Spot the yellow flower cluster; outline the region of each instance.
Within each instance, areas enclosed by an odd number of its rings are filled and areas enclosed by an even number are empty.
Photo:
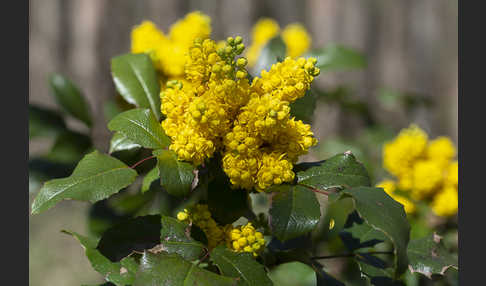
[[[280,27],[274,19],[264,18],[258,21],[254,26],[252,30],[252,45],[250,46],[246,55],[250,66],[254,66],[257,61],[261,51],[267,42],[272,38],[278,35],[280,31]],[[287,49],[286,55],[293,58],[299,57],[307,51],[311,45],[311,38],[305,28],[300,23],[293,23],[286,26],[281,35]]]
[[[146,53],[150,55],[156,69],[160,71],[169,78],[176,78],[184,76],[185,55],[192,45],[194,40],[198,38],[202,39],[209,38],[211,31],[210,20],[209,16],[197,11],[188,14],[182,19],[173,24],[170,29],[169,34],[165,35],[162,31],[157,28],[155,24],[146,20],[132,30],[131,39],[132,37],[131,50],[132,53]]]
[[[383,164],[386,170],[397,178],[398,182],[396,186],[398,189],[409,192],[412,199],[417,200],[432,200],[431,206],[433,210],[437,215],[444,216],[454,215],[457,211],[457,200],[458,163],[454,158],[456,154],[456,150],[450,139],[446,137],[439,137],[433,140],[429,141],[427,134],[416,125],[411,125],[409,128],[402,130],[398,136],[392,141],[385,144],[383,150]],[[409,207],[410,212],[413,212],[411,207]]]
[[[192,162],[196,165],[200,165],[206,158],[210,158],[217,149],[222,147],[222,136],[230,131],[233,119],[239,110],[249,99],[249,83],[245,69],[246,61],[243,57],[235,61],[235,56],[242,53],[244,47],[240,36],[235,39],[229,38],[226,47],[217,50],[215,42],[209,39],[203,40],[197,39],[189,50],[186,63],[184,80],[168,82],[167,87],[161,94],[162,103],[161,108],[162,113],[166,115],[166,119],[161,123],[167,135],[172,138],[171,150],[175,151],[179,159]]]
[[[224,229],[215,222],[210,213],[207,205],[203,204],[198,204],[189,210],[184,208],[184,211],[177,214],[177,219],[181,221],[186,221],[190,222],[200,228],[205,234],[208,241],[208,248],[211,249],[219,245],[223,242],[225,238]]]
[[[228,248],[236,252],[247,252],[252,253],[254,257],[257,257],[260,252],[264,249],[265,241],[261,232],[256,231],[251,222],[241,226],[235,227],[230,224],[223,226],[218,225],[212,218],[207,205],[202,204],[198,204],[189,210],[185,209],[177,214],[177,219],[181,221],[187,221],[201,228],[205,234],[208,240],[208,248],[211,249],[219,245],[227,245]]]
[[[265,241],[261,232],[256,231],[251,222],[244,225],[237,227],[231,226],[227,228],[225,233],[226,237],[226,244],[228,248],[233,250],[236,252],[245,252],[252,253],[255,258],[263,251],[265,245]]]
[[[304,95],[313,79],[320,72],[315,66],[316,60],[300,58],[296,60],[287,57],[283,62],[274,64],[268,72],[262,71],[261,78],[255,78],[251,86],[252,90],[248,104],[244,106],[234,122],[234,126],[231,132],[227,133],[224,139],[225,150],[223,160],[223,168],[233,185],[248,189],[255,187],[259,192],[273,185],[294,180],[293,165],[299,156],[306,153],[310,147],[317,144],[309,125],[291,118],[289,104]]]
[[[219,150],[223,155],[223,168],[234,186],[250,190],[255,187],[259,192],[272,185],[292,181],[294,177],[292,168],[299,156],[306,153],[310,147],[317,144],[309,125],[290,117],[290,103],[304,96],[315,76],[319,75],[319,69],[315,67],[316,60],[312,58],[307,59],[301,58],[297,59],[287,58],[282,62],[274,64],[269,71],[262,71],[261,78],[255,78],[250,85],[246,69],[247,61],[244,57],[236,58],[245,49],[241,37],[229,37],[225,45],[218,48],[215,42],[209,39],[196,41],[189,50],[185,68],[185,79],[177,81],[169,81],[166,88],[161,94],[162,105],[161,110],[166,116],[162,126],[172,141],[169,148],[177,154],[179,159],[199,165]]]

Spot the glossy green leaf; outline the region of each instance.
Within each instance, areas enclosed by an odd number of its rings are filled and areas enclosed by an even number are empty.
[[[388,237],[382,232],[370,226],[362,220],[356,210],[349,215],[346,223],[347,227],[340,232],[340,236],[346,248],[355,254],[354,258],[360,270],[362,276],[373,285],[382,285],[381,282],[386,283],[383,285],[394,285],[395,281],[393,280],[394,274],[393,264],[390,260],[393,253],[389,251],[390,241]]]
[[[456,256],[452,254],[446,249],[441,241],[442,237],[434,233],[434,234],[423,238],[411,240],[407,250],[409,261],[409,268],[412,273],[417,272],[422,274],[430,278],[435,274],[444,275],[446,271],[450,268],[458,269],[458,260]]]
[[[29,139],[40,136],[53,137],[66,130],[66,126],[63,117],[55,111],[34,105],[29,104],[28,110],[29,122]]]
[[[80,133],[71,131],[66,131],[58,135],[55,141],[53,146],[45,157],[47,159],[53,162],[68,163],[77,163],[87,153],[92,150],[93,146],[90,137]]]
[[[208,184],[207,196],[208,206],[213,218],[219,223],[223,225],[232,223],[241,217],[246,215],[251,211],[249,205],[250,204],[248,192],[244,190],[231,188],[231,185],[229,180],[225,174],[220,174]]]
[[[336,155],[303,171],[300,171],[296,173],[298,184],[299,184],[322,190],[333,188],[344,188],[362,186],[369,186],[371,185],[369,176],[364,166],[360,163],[359,163],[351,152],[344,152],[346,153]]]
[[[133,142],[146,148],[155,149],[159,149],[168,147],[170,143],[170,139],[168,138],[160,124],[150,110],[146,109],[132,109],[119,114],[108,123],[108,127],[111,131],[115,131],[120,133]]]
[[[354,251],[361,248],[365,248],[372,247],[381,242],[388,241],[388,239],[385,234],[381,231],[375,229],[362,221],[359,223],[353,223],[351,226],[344,229],[340,232],[340,236],[344,244],[349,251]],[[357,216],[359,214],[353,213]]]
[[[313,286],[317,285],[316,273],[311,267],[303,263],[299,262],[289,262],[278,265],[271,270],[268,275],[272,281],[274,286]]]
[[[265,271],[264,266],[256,261],[250,253],[240,253],[234,252],[223,246],[218,246],[211,251],[210,258],[213,263],[218,267],[222,275],[230,277],[239,277],[240,279],[237,285],[246,286],[258,286],[273,285],[272,282]]]
[[[51,89],[58,104],[69,114],[85,123],[87,126],[91,126],[92,122],[91,115],[88,104],[85,99],[82,95],[78,87],[73,84],[70,80],[63,76],[58,74],[52,74],[49,79]]]
[[[357,51],[346,47],[334,44],[327,45],[328,46],[318,49],[312,51],[305,55],[305,57],[313,57],[317,59],[317,63],[316,66],[321,69],[321,72],[328,71],[334,71],[354,69],[358,69],[366,67],[366,59],[364,55]]]
[[[161,186],[170,194],[176,196],[186,196],[191,190],[195,175],[194,173],[195,169],[192,164],[185,162],[179,161],[175,153],[170,150],[156,150],[152,153],[157,157],[157,164],[159,169]]]
[[[72,236],[77,239],[85,250],[85,254],[93,268],[98,272],[104,276],[105,280],[113,283],[119,286],[131,285],[133,283],[138,267],[138,265],[134,258],[130,257],[125,258],[119,262],[112,262],[100,253],[96,248],[99,239],[90,238],[79,234],[78,233],[64,230],[63,232]]]
[[[290,110],[291,116],[294,116],[296,120],[302,120],[304,123],[311,124],[313,119],[317,101],[317,96],[311,91],[313,90],[308,90],[305,96],[298,99],[290,104]]]
[[[286,55],[286,46],[284,42],[280,36],[276,36],[268,41],[262,49],[259,56],[257,61],[252,70],[254,75],[259,76],[262,70],[269,70],[273,64],[284,60]]]
[[[177,254],[169,254],[162,252],[157,254],[153,254],[149,252],[145,252],[141,260],[140,266],[133,286],[156,286],[160,285],[181,286],[236,286],[236,279],[219,275],[201,268],[196,265],[185,260]]]
[[[141,192],[144,193],[148,191],[149,190],[152,183],[154,181],[160,178],[159,168],[156,166],[150,171],[146,174],[144,178],[142,183]]]
[[[296,185],[289,185],[283,184],[274,189],[271,206],[269,213],[271,218],[270,223],[273,235],[283,242],[290,239],[298,237],[311,231],[315,228],[320,218],[320,206],[314,193],[310,190],[304,187]]]
[[[114,82],[117,90],[126,101],[141,108],[149,108],[156,117],[157,121],[161,119],[160,103],[160,88],[157,75],[149,56],[145,54],[126,54],[113,58],[111,62],[111,70]]]
[[[341,191],[337,194],[330,196],[331,201],[347,197],[351,197],[354,202],[356,210],[364,221],[366,223],[373,228],[384,233],[390,240],[394,246],[396,276],[404,272],[408,265],[407,252],[407,248],[410,232],[410,226],[407,220],[403,205],[395,201],[380,188],[364,187],[355,187],[357,188],[346,189]]]
[[[191,226],[172,217],[162,216],[161,219],[161,243],[157,249],[170,253],[176,253],[187,260],[194,260],[201,257],[204,252],[204,245],[190,237],[191,230]]]
[[[148,215],[128,219],[117,224],[112,227],[105,232],[97,245],[97,249],[106,257],[112,261],[116,262],[129,255],[134,251],[138,251],[138,252],[155,247],[156,245],[160,244],[160,239],[161,223],[159,215]]]
[[[141,145],[134,142],[130,139],[126,137],[123,133],[117,132],[115,132],[115,133],[110,141],[109,154],[110,152],[110,154],[115,152],[127,150],[131,150],[141,148]]]
[[[63,199],[70,199],[86,201],[93,203],[108,197],[134,182],[137,175],[136,171],[131,169],[122,162],[110,156],[94,151],[83,158],[78,164],[70,177],[52,180],[45,183],[39,192],[32,205],[32,213],[37,214],[50,208]]]

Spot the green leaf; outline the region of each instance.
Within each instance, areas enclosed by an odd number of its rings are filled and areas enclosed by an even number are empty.
[[[177,254],[167,254],[163,252],[158,254],[153,254],[149,252],[145,252],[141,260],[141,263],[133,286],[165,285],[176,286],[191,286],[195,285],[200,286],[232,286],[236,285],[236,279],[228,277],[221,276],[201,268],[196,265],[185,260]]]
[[[161,216],[161,244],[156,248],[169,253],[177,253],[182,257],[187,260],[194,260],[200,257],[204,251],[204,245],[190,237],[191,228],[188,224],[181,222],[174,218],[165,216]]]
[[[244,190],[231,188],[230,182],[225,174],[221,174],[211,181],[208,186],[207,195],[208,206],[212,216],[217,222],[223,225],[232,223],[241,217],[246,215],[251,211],[249,206],[250,204],[248,192]]]
[[[230,277],[239,277],[240,279],[237,285],[246,286],[258,286],[273,285],[271,280],[267,275],[263,266],[254,259],[250,253],[240,253],[234,252],[223,246],[218,246],[211,251],[210,258],[219,269],[222,275]]]
[[[111,62],[111,70],[115,85],[117,90],[126,101],[141,108],[149,108],[156,117],[157,121],[161,119],[160,103],[160,88],[156,72],[148,55],[144,54],[126,54],[113,58]]]
[[[119,262],[114,263],[100,253],[96,248],[98,239],[86,237],[74,232],[63,230],[63,232],[72,236],[77,239],[85,250],[85,254],[93,268],[98,272],[104,276],[105,280],[113,283],[116,285],[123,286],[133,284],[138,267],[138,265],[133,257],[129,257],[125,258]]]
[[[395,201],[380,188],[364,187],[357,187],[343,190],[336,194],[330,196],[331,202],[342,198],[351,197],[354,202],[356,210],[364,221],[366,223],[373,228],[384,233],[390,240],[394,246],[396,277],[400,274],[404,272],[408,265],[407,254],[407,248],[410,232],[410,226],[407,220],[403,205]]]
[[[157,157],[157,164],[159,169],[161,185],[169,194],[176,196],[186,196],[191,190],[195,175],[194,173],[195,169],[190,163],[179,161],[175,153],[170,150],[156,150],[152,153]]]
[[[286,53],[286,46],[284,42],[280,36],[276,36],[268,41],[261,51],[257,61],[253,68],[253,74],[259,77],[262,70],[267,70],[267,71],[271,68],[272,64],[276,63],[285,59]]]
[[[299,184],[322,190],[333,188],[344,188],[362,186],[370,186],[371,184],[368,174],[364,166],[360,163],[359,163],[351,152],[344,152],[346,153],[336,155],[321,163],[319,163],[303,171],[296,172],[298,184]]]
[[[290,239],[298,237],[311,231],[315,228],[320,218],[320,206],[316,198],[314,193],[310,190],[304,187],[296,185],[281,185],[274,189],[271,207],[269,211],[270,217],[271,218],[270,223],[273,235],[283,242]]]
[[[115,132],[115,133],[110,141],[110,145],[109,152],[110,154],[115,152],[127,150],[131,150],[141,148],[141,145],[134,142],[123,134],[119,132]]]
[[[160,178],[159,169],[157,166],[150,171],[146,174],[144,178],[142,183],[141,192],[144,193],[148,191],[149,190],[152,183],[154,181]]]
[[[274,285],[281,286],[315,286],[317,283],[316,274],[313,269],[309,266],[303,263],[299,262],[287,262],[279,265],[271,270],[268,274]]]
[[[75,163],[82,159],[85,154],[92,149],[92,145],[91,138],[83,134],[76,132],[70,131],[66,131],[58,135],[55,141],[53,146],[49,152],[45,157],[47,159],[54,162],[67,163]]]
[[[91,115],[88,104],[82,95],[78,87],[73,84],[69,79],[58,74],[53,73],[49,78],[50,86],[54,94],[54,96],[58,104],[69,114],[85,123],[88,127],[92,127],[92,122]]]
[[[159,215],[148,215],[128,219],[117,224],[106,231],[103,235],[97,246],[97,248],[100,252],[102,254],[113,262],[119,261],[123,258],[128,256],[134,251],[141,251],[152,248],[160,243],[161,222]]]
[[[409,268],[412,273],[417,272],[422,274],[430,278],[435,274],[444,275],[446,271],[450,268],[458,269],[458,261],[456,256],[448,252],[441,241],[442,237],[434,233],[432,235],[419,239],[411,240],[407,250],[409,261]]]
[[[335,278],[324,271],[322,263],[321,265],[317,260],[313,260],[308,265],[312,267],[316,273],[317,286],[345,286],[345,284],[339,281]]]
[[[311,124],[313,119],[314,111],[316,107],[317,97],[312,91],[313,90],[308,90],[305,96],[298,99],[290,104],[290,108],[291,116],[294,116],[296,120],[302,120],[304,123]]]
[[[362,221],[359,223],[354,223],[349,227],[342,230],[339,234],[343,242],[348,250],[353,251],[362,248],[372,247],[381,242],[388,241],[388,239],[384,233],[380,231],[373,228],[367,224]],[[357,216],[359,214],[353,213]]]
[[[83,158],[78,164],[70,177],[52,180],[45,183],[39,192],[32,205],[32,213],[37,214],[50,208],[63,199],[72,199],[86,201],[93,203],[108,197],[134,182],[137,175],[136,171],[131,169],[122,162],[110,156],[94,151]]]
[[[393,278],[393,268],[379,268],[369,264],[360,261],[358,263],[361,271],[364,275],[361,276],[366,278],[372,285],[382,286],[380,285],[399,286],[406,286],[401,282]]]
[[[313,57],[317,59],[317,63],[316,66],[321,69],[321,72],[328,71],[334,71],[365,68],[367,64],[365,56],[359,52],[355,50],[342,46],[334,44],[327,45],[329,46],[318,49],[312,51],[305,55],[305,57]]]
[[[29,139],[36,137],[42,136],[49,137],[53,137],[66,130],[66,126],[63,117],[56,112],[52,110],[43,108],[38,106],[29,104],[28,110],[29,122]]]
[[[108,123],[108,128],[112,131],[118,132],[124,135],[133,142],[146,148],[155,149],[167,148],[170,144],[170,139],[168,138],[160,124],[152,113],[147,109],[132,109],[119,114]]]

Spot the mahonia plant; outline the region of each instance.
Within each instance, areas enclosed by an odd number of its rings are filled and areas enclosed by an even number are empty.
[[[63,231],[79,240],[94,269],[102,274],[105,280],[116,285],[273,285],[282,267],[299,267],[310,273],[317,285],[345,285],[326,273],[319,261],[330,257],[320,255],[317,245],[342,232],[350,232],[341,238],[349,252],[341,256],[354,258],[364,277],[373,283],[378,274],[380,283],[395,283],[407,269],[419,269],[435,252],[426,250],[424,261],[411,258],[408,252],[432,245],[428,241],[415,243],[408,249],[410,228],[404,211],[411,207],[391,190],[391,181],[379,185],[385,189],[372,187],[367,170],[349,151],[318,162],[299,162],[299,157],[318,144],[310,125],[295,117],[296,103],[306,106],[314,80],[321,72],[319,58],[325,58],[328,64],[337,56],[335,67],[349,54],[338,49],[313,51],[318,57],[301,56],[311,45],[311,38],[300,24],[290,24],[281,33],[287,48],[284,58],[258,52],[280,33],[278,23],[269,19],[259,20],[253,31],[253,43],[245,57],[244,39],[238,35],[217,42],[211,38],[211,20],[201,12],[192,12],[171,26],[166,34],[146,20],[132,30],[131,53],[113,58],[111,68],[114,84],[125,104],[111,106],[115,112],[107,126],[113,133],[108,155],[95,150],[82,158],[70,176],[46,181],[31,206],[33,215],[48,210],[62,200],[71,199],[93,203],[89,218],[91,235],[87,236],[68,230]],[[455,151],[448,141],[442,138],[429,142],[421,130],[413,128],[385,147],[385,167],[400,180],[396,184],[418,199],[434,196],[435,212],[450,214],[448,193],[457,191],[457,164],[452,161]],[[434,274],[443,274],[443,270],[457,265],[453,258],[433,256],[434,265],[428,268]],[[267,61],[278,59],[254,75],[246,68],[256,61]],[[320,216],[330,208],[344,208],[341,216]],[[73,88],[58,88],[62,96],[70,98]],[[359,246],[349,244],[350,237],[359,242],[365,232],[367,241],[361,241]],[[327,197],[328,203],[321,205],[317,196]],[[348,209],[343,202],[353,200],[353,209]],[[373,247],[384,247],[387,252],[375,252]]]

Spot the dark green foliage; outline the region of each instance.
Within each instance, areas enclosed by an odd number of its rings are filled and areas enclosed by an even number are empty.
[[[176,153],[168,148],[171,142],[161,125],[159,76],[147,54],[125,54],[112,59],[111,70],[119,98],[127,102],[110,101],[105,109],[109,129],[114,132],[109,149],[111,156],[94,151],[91,137],[84,133],[67,129],[63,113],[29,105],[29,138],[52,137],[55,143],[46,154],[29,162],[29,181],[34,185],[53,178],[45,183],[32,204],[32,214],[45,211],[66,198],[94,203],[89,213],[89,227],[96,239],[65,231],[80,242],[90,263],[108,282],[102,285],[201,285],[245,285],[250,286],[281,285],[346,285],[327,273],[324,259],[343,257],[353,262],[354,271],[364,277],[359,281],[377,285],[402,285],[399,280],[406,269],[421,273],[430,278],[434,275],[444,275],[448,268],[457,268],[457,258],[449,253],[436,235],[409,242],[410,228],[403,207],[379,188],[373,188],[370,174],[351,152],[346,150],[325,160],[294,164],[295,180],[289,184],[276,185],[257,195],[250,191],[233,188],[222,168],[220,153],[198,167],[178,159]],[[266,242],[265,250],[256,258],[251,254],[233,252],[225,243],[208,250],[208,236],[191,220],[182,222],[173,217],[180,211],[198,203],[207,204],[213,219],[222,227],[250,222],[264,234]],[[291,116],[311,124],[318,100],[336,105],[343,110],[361,117],[368,128],[354,146],[382,144],[389,132],[377,126],[368,104],[353,97],[347,88],[339,87],[333,90],[310,89],[306,95],[291,104]],[[56,74],[49,78],[53,94],[64,113],[85,123],[89,128],[92,124],[90,110],[80,90],[66,78]],[[305,54],[316,58],[322,73],[335,71],[364,68],[367,60],[358,51],[337,45],[331,45]],[[281,37],[277,35],[264,46],[252,74],[258,77],[262,69],[269,70],[271,65],[286,58],[286,47]],[[394,94],[384,94],[385,101],[403,101],[414,106],[425,102]],[[327,251],[346,250],[343,254],[320,256],[323,241]],[[359,149],[366,163],[373,155],[364,147]],[[334,229],[329,229],[331,218],[335,223]]]
[[[319,221],[320,215],[320,211],[319,204],[314,193],[310,190],[304,187],[296,185],[282,185],[274,188],[275,193],[273,194],[272,203],[270,210],[270,225],[272,232],[279,240],[284,241],[300,236],[313,230]]]
[[[230,277],[239,277],[238,284],[236,285],[249,286],[263,286],[272,285],[272,282],[267,275],[263,266],[256,261],[252,256],[252,254],[246,253],[236,253],[223,246],[218,246],[210,253],[211,261],[217,265],[222,275]]]
[[[161,186],[171,195],[178,196],[185,196],[191,191],[195,175],[195,168],[191,164],[178,160],[176,154],[170,150],[157,150],[153,152],[157,159],[157,165],[159,169]]]
[[[163,252],[157,254],[153,254],[149,252],[145,252],[140,262],[140,267],[135,278],[134,286],[164,285],[179,286],[188,286],[192,285],[205,286],[232,286],[236,285],[236,278],[225,277],[203,269],[194,264],[187,261],[177,254],[167,254]]]
[[[410,266],[409,267],[411,271],[420,273],[430,278],[435,274],[444,275],[446,271],[450,268],[458,269],[458,258],[447,251],[442,242],[440,236],[435,233],[431,235],[420,239],[411,240],[408,246],[407,252],[408,254]]]
[[[149,216],[144,216],[128,219],[117,224],[106,231],[101,238],[96,248],[99,252],[112,261],[117,262],[133,253],[135,251],[140,252],[144,250],[152,248],[160,243],[161,222],[159,215],[147,215]]]
[[[160,103],[160,99],[159,95],[160,89],[158,78],[149,56],[144,54],[125,54],[112,59],[111,66],[111,70],[116,88],[120,95],[129,103],[141,108],[149,108],[158,121],[161,119]]]
[[[78,87],[73,84],[70,80],[63,76],[58,74],[52,74],[49,79],[51,89],[56,100],[58,104],[62,107],[64,111],[81,121],[85,123],[87,126],[91,127],[92,123],[91,115],[88,104],[82,95]]]
[[[182,257],[187,260],[194,260],[198,258],[203,254],[204,250],[204,246],[202,243],[195,240],[191,237],[191,226],[183,222],[178,221],[177,219],[165,216],[161,216],[161,223],[162,226],[161,231],[161,238],[160,236],[161,243],[159,249],[168,253],[177,253]]]
[[[52,180],[44,184],[37,196],[32,205],[32,214],[39,213],[50,208],[63,199],[72,199],[86,201],[93,203],[106,198],[132,183],[137,175],[136,171],[132,170],[122,162],[108,155],[100,154],[97,150],[83,157],[70,177]]]

